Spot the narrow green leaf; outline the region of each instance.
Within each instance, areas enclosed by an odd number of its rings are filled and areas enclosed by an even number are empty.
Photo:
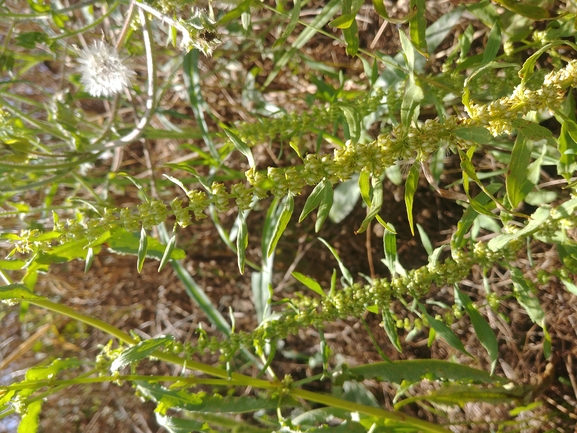
[[[273,44],[273,50],[285,43],[294,30],[298,21],[300,16],[301,6],[301,0],[294,0],[293,4],[293,8],[289,22],[280,38]]]
[[[575,296],[577,296],[577,285],[570,281],[566,279],[562,279],[562,281],[565,286],[567,290]]]
[[[475,207],[471,206],[466,209],[457,225],[457,229],[452,237],[451,244],[452,248],[456,250],[460,249],[465,245],[466,241],[465,237],[477,217],[481,213],[476,211]],[[489,205],[496,206],[489,196],[483,192],[482,192],[472,200],[471,203],[475,202],[477,205],[482,206],[484,210],[490,212]],[[492,195],[503,185],[496,183],[488,184],[487,188]]]
[[[428,255],[429,256],[433,254],[434,249],[431,241],[423,227],[419,224],[418,223],[416,224],[421,240],[421,242],[426,251]]]
[[[323,191],[325,187],[325,182],[328,180],[324,179],[318,184],[317,184],[307,199],[298,220],[299,223],[303,221],[321,202],[323,197]]]
[[[360,195],[359,187],[357,182],[357,178],[353,176],[354,177],[336,186],[334,190],[334,196],[333,194],[334,204],[329,213],[329,217],[332,222],[337,224],[343,221],[355,207]]]
[[[342,262],[338,253],[329,243],[322,238],[317,238],[328,248],[337,261],[342,274],[345,281],[349,286],[352,286],[354,282],[353,278],[349,270],[345,266]]]
[[[494,2],[500,4],[511,11],[522,16],[535,20],[543,20],[549,18],[549,14],[547,10],[535,5],[530,4],[527,2],[521,2],[514,0],[494,0]]]
[[[174,336],[162,336],[142,341],[122,351],[118,357],[114,359],[110,367],[110,371],[113,373],[130,364],[146,358],[159,349],[159,348],[170,345],[174,342]]]
[[[331,19],[341,8],[341,0],[330,0],[316,16],[309,25],[300,33],[292,44],[291,48],[284,53],[276,62],[273,70],[268,76],[262,88],[265,88],[273,81],[282,69],[290,60],[294,58],[297,53],[324,25],[328,23]]]
[[[501,30],[500,26],[499,21],[495,21],[491,30],[489,34],[487,43],[484,49],[483,56],[481,64],[486,65],[493,61],[496,57],[501,45],[502,41]]]
[[[329,25],[330,26],[334,28],[345,29],[350,28],[356,17],[356,14],[344,14],[330,22]]]
[[[533,146],[531,141],[527,140],[523,134],[519,134],[516,139],[513,148],[511,156],[511,160],[507,171],[506,186],[508,198],[512,209],[516,208],[526,195],[526,191],[523,190],[523,187],[526,182]]]
[[[268,245],[266,249],[268,258],[276,250],[276,246],[287,226],[289,222],[293,212],[294,208],[294,197],[290,192],[285,199],[282,212],[279,218],[276,223],[272,236]]]
[[[195,393],[182,389],[168,389],[157,384],[143,381],[137,381],[136,384],[140,392],[146,397],[161,403],[168,408],[178,408],[194,412],[209,413],[243,413],[252,412],[263,409],[268,410],[274,410],[280,407],[294,405],[298,404],[288,395],[281,400],[269,397],[261,398],[257,398],[245,396],[231,396],[211,395],[204,392]]]
[[[433,53],[446,38],[449,34],[453,32],[454,27],[460,23],[464,8],[458,6],[458,7],[445,14],[439,18],[427,28],[425,33],[426,39],[426,48],[428,53]]]
[[[370,206],[371,202],[370,193],[370,182],[371,176],[368,171],[363,170],[359,175],[358,181],[359,189],[361,197],[366,205]]]
[[[35,294],[27,287],[23,284],[9,284],[6,286],[0,286],[0,301],[8,301],[12,299],[23,301],[30,301],[36,299],[44,299],[43,295],[42,297]]]
[[[159,265],[158,272],[160,272],[168,262],[171,258],[176,245],[176,235],[173,235],[169,240],[168,244],[167,244],[162,257]]]
[[[130,232],[123,228],[119,228],[113,232],[107,241],[108,249],[115,253],[123,255],[138,255],[141,240],[138,234]],[[158,240],[152,237],[148,236],[147,243],[146,257],[161,260],[166,250],[166,246],[164,245]],[[170,258],[174,260],[179,260],[184,259],[186,255],[185,251],[179,248],[174,248]]]
[[[399,29],[399,36],[401,44],[402,50],[403,55],[407,64],[407,68],[410,74],[414,73],[415,59],[415,50],[411,40],[407,37],[402,29]],[[415,0],[411,0],[412,3]]]
[[[244,269],[246,258],[246,249],[248,245],[248,232],[247,223],[243,211],[239,211],[239,229],[236,240],[237,258],[238,267],[241,274],[244,274]]]
[[[291,273],[292,276],[307,287],[323,297],[326,297],[326,295],[322,289],[322,288],[318,282],[311,278],[306,276],[301,273],[295,271]]]
[[[333,205],[333,188],[331,183],[326,178],[322,183],[324,184],[321,196],[321,200],[317,214],[317,219],[315,223],[315,232],[318,233],[322,227],[326,219],[329,215]]]
[[[250,7],[254,0],[243,0],[237,7],[230,11],[225,14],[218,22],[218,26],[224,26],[234,20],[236,20],[241,17],[242,14],[246,12],[250,12]]]
[[[382,177],[373,177],[372,182],[373,192],[369,208],[367,215],[361,224],[360,228],[354,233],[356,234],[363,233],[368,227],[371,222],[377,215],[382,208],[383,200],[383,181]]]
[[[545,325],[545,314],[538,299],[533,296],[533,292],[525,279],[522,271],[517,268],[511,268],[511,277],[513,280],[515,290],[514,293],[518,301],[528,314],[533,323],[537,324],[543,328]]]
[[[85,261],[85,267],[84,272],[87,273],[90,269],[92,264],[95,257],[94,250],[92,247],[88,247],[87,250]]]
[[[205,422],[186,419],[179,418],[171,416],[166,416],[156,411],[155,412],[156,422],[170,433],[185,433],[198,432],[202,431],[205,424]]]
[[[414,237],[413,210],[414,196],[418,186],[420,174],[420,164],[416,161],[412,166],[407,177],[405,184],[405,203],[410,229]]]
[[[148,237],[146,231],[143,226],[141,229],[139,246],[137,256],[137,271],[140,273],[142,270],[148,248]]]
[[[392,275],[396,275],[396,265],[398,260],[397,249],[397,243],[396,234],[386,229],[385,230],[383,238],[383,242],[385,258],[384,262],[387,267]]]
[[[410,0],[410,10],[415,11],[415,15],[409,20],[409,31],[411,39],[413,43],[421,53],[427,53],[426,28],[426,23],[427,23],[425,15],[427,9],[425,0]]]
[[[402,353],[402,349],[397,331],[396,323],[392,316],[392,314],[387,308],[383,308],[383,313],[382,311],[383,319],[383,327],[389,339],[395,348],[399,353]]]
[[[390,382],[399,384],[404,381],[415,383],[427,379],[433,381],[437,380],[461,382],[469,383],[470,381],[478,383],[485,384],[508,383],[507,379],[491,375],[485,371],[448,361],[433,359],[415,359],[387,362],[378,362],[349,368],[349,372],[355,375],[359,375],[366,379],[376,379],[383,382]]]
[[[555,46],[562,45],[564,41],[554,41],[547,44],[542,47],[530,56],[524,63],[518,74],[522,80],[520,85],[524,86],[527,81],[533,76],[534,68],[539,57],[544,53]]]
[[[490,240],[488,246],[491,251],[498,251],[513,240],[530,235],[539,229],[542,223],[546,221],[550,214],[550,208],[547,206],[543,206],[538,208],[534,214],[532,214],[529,223],[522,229],[514,233],[502,234]]]
[[[493,374],[495,369],[498,358],[498,344],[497,339],[493,330],[485,319],[480,314],[473,304],[469,296],[464,293],[455,284],[455,299],[458,299],[470,318],[477,337],[488,353],[491,361],[491,374]]]
[[[346,51],[347,55],[351,56],[355,56],[358,52],[360,46],[360,42],[358,34],[358,25],[356,21],[357,20],[353,20],[349,28],[343,28],[343,34],[345,39],[346,45]]]
[[[418,303],[419,308],[428,321],[430,326],[434,329],[437,334],[442,338],[452,347],[466,355],[472,358],[474,357],[466,350],[464,346],[460,340],[448,326],[442,322],[437,320],[428,314],[424,306],[424,305]]]
[[[233,132],[225,128],[225,132],[229,138],[235,146],[248,160],[250,168],[255,168],[255,162],[253,157],[252,152],[248,145],[245,143]]]
[[[362,120],[359,112],[356,108],[349,106],[342,105],[338,107],[343,111],[348,127],[350,138],[354,143],[358,143],[360,138],[361,130],[361,124]]]
[[[415,82],[414,75],[410,74],[407,79],[401,107],[401,123],[405,128],[409,128],[412,123],[413,119],[421,102],[424,98],[424,94],[422,88]]]
[[[390,18],[385,6],[383,0],[372,0],[374,8],[378,15],[379,15],[385,20],[390,22]]]
[[[473,126],[464,127],[456,128],[452,131],[456,136],[465,140],[472,141],[479,144],[487,144],[491,143],[494,138],[491,134],[486,128],[482,127]]]

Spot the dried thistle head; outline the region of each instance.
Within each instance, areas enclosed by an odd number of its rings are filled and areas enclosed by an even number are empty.
[[[110,46],[102,41],[96,41],[90,46],[80,52],[78,60],[79,66],[78,70],[81,74],[81,81],[87,92],[93,96],[98,97],[102,96],[107,97],[117,94],[130,86],[130,80],[136,73],[130,69],[125,58],[121,58],[114,47]]]

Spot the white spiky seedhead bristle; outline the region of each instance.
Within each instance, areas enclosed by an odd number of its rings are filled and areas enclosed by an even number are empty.
[[[114,47],[112,47],[101,41],[96,41],[92,45],[81,51],[78,60],[80,65],[78,69],[81,74],[81,82],[88,93],[93,96],[98,97],[102,96],[107,97],[117,94],[130,86],[130,80],[136,73],[128,67],[125,59],[121,58]]]

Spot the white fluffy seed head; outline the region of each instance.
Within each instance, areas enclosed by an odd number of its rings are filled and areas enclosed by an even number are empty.
[[[102,96],[107,97],[117,94],[130,86],[130,80],[136,73],[128,67],[126,60],[120,57],[114,47],[112,47],[101,41],[97,41],[91,46],[81,51],[78,60],[79,66],[78,70],[81,74],[81,82],[88,93],[93,96],[98,97]]]

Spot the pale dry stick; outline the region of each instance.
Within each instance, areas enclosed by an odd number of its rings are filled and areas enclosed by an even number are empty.
[[[155,106],[156,86],[156,69],[153,48],[153,40],[151,32],[151,27],[148,19],[140,3],[134,2],[138,7],[139,15],[142,25],[142,30],[146,56],[147,74],[148,87],[147,92],[146,108],[145,112],[140,119],[131,132],[116,140],[110,141],[100,146],[100,150],[122,147],[127,145],[139,139],[154,113]]]
[[[372,253],[372,225],[370,222],[366,230],[365,246],[366,248],[367,258],[370,271],[370,276],[373,281],[376,277],[373,258]],[[367,206],[367,214],[369,213],[369,209]]]
[[[566,361],[566,367],[569,377],[570,381],[572,385],[573,391],[577,399],[577,381],[573,372],[573,359],[571,355],[572,354],[568,354]]]
[[[377,33],[374,38],[369,47],[369,49],[373,50],[375,47],[378,41],[382,35],[387,26],[389,22],[386,19],[380,27]]]
[[[5,358],[0,362],[0,371],[2,371],[11,363],[15,361],[30,350],[30,349],[38,339],[45,335],[48,330],[56,323],[52,322],[46,324],[42,326],[31,336],[23,342],[13,351]]]
[[[303,247],[301,242],[299,245],[295,258],[285,273],[282,280],[275,288],[275,292],[280,292],[289,281],[292,273],[295,269],[306,253],[312,246],[315,241],[313,240],[307,244]]]

